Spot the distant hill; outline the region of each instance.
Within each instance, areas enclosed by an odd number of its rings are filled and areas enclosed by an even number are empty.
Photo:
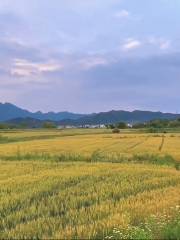
[[[45,121],[43,120],[36,119],[27,117],[28,118],[17,118],[6,121],[5,123],[11,126],[18,126],[16,127],[21,126],[23,128],[42,128]]]
[[[21,118],[32,118],[42,120],[46,120],[59,121],[65,119],[71,119],[75,120],[80,118],[81,117],[86,116],[82,114],[78,114],[67,112],[63,112],[55,113],[53,112],[43,113],[39,111],[34,113],[23,109],[16,106],[12,104],[8,103],[0,103],[0,121],[2,122],[7,121],[12,119]]]
[[[94,124],[113,124],[119,122],[134,123],[141,122],[145,122],[156,119],[166,119],[171,120],[175,119],[180,118],[180,114],[165,113],[159,112],[143,111],[139,111],[137,110],[132,112],[126,111],[117,111],[103,112],[95,114],[88,115],[80,118],[76,120],[72,120],[70,119],[59,121],[60,126],[61,125],[75,125]]]
[[[84,125],[89,124],[93,125],[100,124],[113,124],[119,122],[133,123],[146,122],[156,119],[163,119],[172,120],[180,118],[180,114],[167,113],[147,111],[141,111],[137,110],[132,112],[126,111],[115,111],[103,112],[86,115],[67,112],[63,112],[55,113],[53,112],[43,113],[39,111],[34,113],[20,108],[12,104],[8,103],[4,104],[0,103],[0,122],[7,122],[13,124],[27,124],[27,126],[37,127],[43,125],[44,121],[53,121],[57,125]]]

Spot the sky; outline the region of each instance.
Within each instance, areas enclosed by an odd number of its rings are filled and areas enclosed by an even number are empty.
[[[148,110],[168,112],[180,112],[180,30],[179,26],[180,20],[180,0],[50,0],[0,0],[0,102],[9,102],[32,111],[41,110],[45,112],[50,111],[69,111],[83,113],[87,113],[113,110]]]

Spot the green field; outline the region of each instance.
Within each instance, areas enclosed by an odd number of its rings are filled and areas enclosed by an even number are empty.
[[[112,134],[110,130],[90,130],[54,130],[0,131],[0,239],[89,239],[179,239],[180,233],[180,173],[179,169],[180,157],[180,133],[154,134],[149,134],[141,132],[127,131],[117,134]]]

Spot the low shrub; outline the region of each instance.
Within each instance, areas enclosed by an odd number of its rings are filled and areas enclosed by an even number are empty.
[[[114,128],[112,131],[112,133],[116,133],[114,134],[120,133],[120,130],[118,128]]]

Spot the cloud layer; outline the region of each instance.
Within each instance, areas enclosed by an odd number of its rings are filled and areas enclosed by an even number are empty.
[[[21,0],[1,0],[0,6],[0,102],[9,101],[32,110],[66,110],[80,112],[92,112],[113,109],[147,109],[167,111],[180,111],[178,103],[180,99],[178,92],[180,85],[180,52],[179,30],[178,25],[180,19],[180,2],[176,0],[169,1],[165,0],[154,0],[150,1],[138,0],[133,1],[127,0],[109,0],[105,1],[89,0],[85,1],[81,0],[54,1],[34,0],[29,1]]]

